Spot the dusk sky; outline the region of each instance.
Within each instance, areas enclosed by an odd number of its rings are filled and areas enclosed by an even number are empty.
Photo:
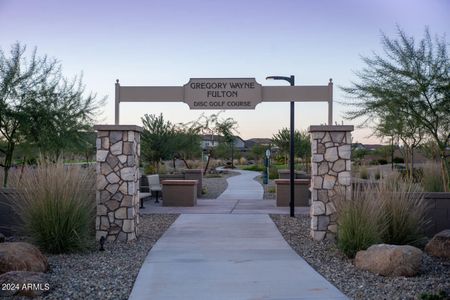
[[[245,0],[219,1],[118,1],[0,0],[0,46],[3,51],[9,51],[10,45],[17,41],[26,44],[30,50],[37,45],[38,54],[47,54],[60,60],[65,75],[70,77],[83,72],[87,90],[96,92],[99,97],[108,96],[103,115],[98,117],[98,122],[112,124],[114,120],[114,81],[119,78],[122,85],[183,85],[192,77],[254,77],[263,85],[287,85],[286,82],[265,81],[267,75],[296,75],[296,85],[325,85],[333,77],[335,101],[342,101],[345,97],[338,86],[346,86],[357,77],[352,73],[362,68],[360,55],[371,55],[372,51],[381,52],[380,39],[381,31],[393,38],[396,34],[396,24],[418,39],[422,38],[425,26],[429,26],[432,34],[444,35],[450,30],[450,0],[402,0],[286,1]],[[239,133],[243,138],[270,137],[280,128],[289,126],[289,103],[260,103],[255,110],[228,111],[222,116],[232,117],[239,122]],[[121,124],[141,124],[140,118],[146,113],[162,114],[174,123],[187,122],[196,119],[203,111],[192,110],[184,103],[121,103]],[[296,128],[304,130],[310,125],[326,123],[328,106],[324,103],[296,103]],[[358,129],[354,134],[354,141],[377,142],[375,138],[368,138],[370,131]],[[335,103],[334,118],[340,125],[345,107]],[[204,111],[207,115],[216,111]],[[344,124],[352,123],[344,120]]]

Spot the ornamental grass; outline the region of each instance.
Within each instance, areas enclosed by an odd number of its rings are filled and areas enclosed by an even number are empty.
[[[421,181],[424,191],[429,192],[444,192],[445,190],[442,180],[441,166],[437,163],[429,163],[425,164],[422,170],[423,170],[423,174],[422,181]]]
[[[65,166],[62,161],[52,163],[41,161],[35,167],[26,169],[22,177],[20,188],[22,196],[17,201],[14,208],[20,219],[22,232],[31,238],[33,242],[46,252],[53,253],[64,253],[84,250],[90,246],[93,240],[95,216],[95,174],[94,170],[76,165]]]
[[[337,237],[337,245],[348,257],[353,258],[358,251],[366,249],[372,245],[382,242],[382,236],[386,225],[381,222],[384,218],[383,211],[379,205],[376,196],[372,191],[372,185],[358,185],[353,192],[353,197],[346,198],[344,193],[340,194],[336,202],[338,230]]]
[[[346,198],[344,194],[339,194],[336,201],[338,230],[337,237],[337,246],[349,257],[354,257],[358,251],[366,249],[374,244],[383,243],[401,245],[411,245],[421,247],[426,239],[424,232],[429,222],[426,217],[427,207],[421,186],[411,181],[405,181],[401,175],[394,173],[393,175],[384,177],[377,182],[371,182],[364,185],[357,185],[353,192],[351,197]]]

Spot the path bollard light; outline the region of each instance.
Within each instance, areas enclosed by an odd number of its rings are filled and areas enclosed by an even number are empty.
[[[264,159],[264,163],[265,169],[263,175],[264,173],[263,180],[263,184],[268,184],[269,176],[268,162],[268,158],[267,157]]]

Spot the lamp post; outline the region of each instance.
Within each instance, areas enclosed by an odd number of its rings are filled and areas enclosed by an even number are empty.
[[[290,199],[289,203],[290,209],[290,216],[295,218],[295,212],[294,193],[295,189],[294,182],[294,138],[294,118],[295,102],[291,100],[290,105],[290,169]],[[284,80],[290,83],[291,87],[295,85],[295,78],[293,74],[289,77],[283,76],[269,76],[265,79],[280,80]]]

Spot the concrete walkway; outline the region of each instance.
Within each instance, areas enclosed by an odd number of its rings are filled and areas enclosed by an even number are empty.
[[[219,200],[261,200],[263,199],[264,191],[260,183],[259,183],[253,179],[261,174],[260,172],[240,170],[238,169],[233,169],[233,172],[239,173],[241,175],[234,176],[226,179],[228,184],[226,190],[216,199]]]
[[[217,199],[198,199],[195,207],[164,207],[160,204],[155,204],[152,200],[145,202],[145,209],[140,209],[140,213],[147,214],[162,213],[197,214],[263,214],[289,214],[289,207],[276,207],[276,200],[263,200],[264,191],[260,183],[253,179],[261,174],[259,172],[239,170],[235,169],[233,172],[241,173],[239,175],[227,178],[228,187]],[[309,207],[296,207],[295,214],[309,215]]]
[[[219,214],[192,214],[180,216],[155,245],[149,253],[139,273],[129,299],[134,300],[148,299],[157,300],[190,300],[285,299],[347,299],[344,295],[315,271],[289,247],[268,215],[259,214],[247,215]]]

